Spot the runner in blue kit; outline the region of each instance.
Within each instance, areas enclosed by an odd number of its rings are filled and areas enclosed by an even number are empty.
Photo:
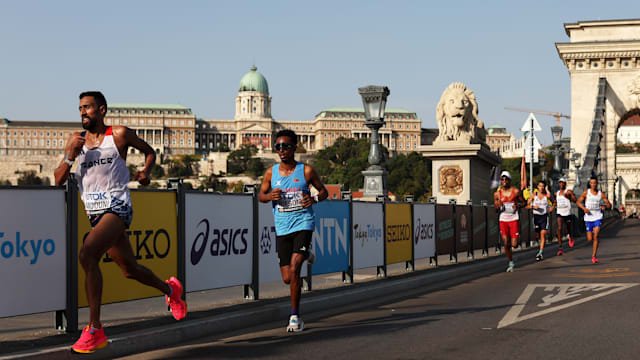
[[[586,224],[587,238],[588,242],[593,242],[592,262],[594,264],[600,263],[596,256],[599,243],[599,234],[601,225],[601,221],[603,217],[603,212],[604,208],[611,209],[612,206],[605,194],[598,189],[598,177],[592,176],[589,181],[589,188],[578,198],[577,205],[585,212],[584,219]],[[605,205],[602,204],[603,201]]]
[[[304,330],[304,323],[300,316],[300,301],[302,281],[300,275],[302,265],[305,259],[312,264],[316,256],[311,251],[311,239],[314,228],[314,214],[311,205],[327,198],[328,194],[326,189],[315,170],[311,167],[295,160],[294,156],[297,142],[297,135],[291,130],[282,130],[277,133],[275,147],[281,161],[266,171],[258,196],[259,201],[266,203],[272,201],[275,225],[279,263],[283,281],[290,286],[291,305],[292,309],[287,328],[287,332],[298,332]],[[312,198],[310,194],[309,183],[317,190],[318,194]]]
[[[54,172],[56,186],[62,186],[70,175],[71,168],[77,159],[78,164],[75,174],[79,189],[92,229],[85,238],[79,252],[79,261],[86,275],[85,288],[89,306],[89,324],[84,329],[80,338],[72,347],[73,351],[79,353],[91,353],[106,346],[108,342],[100,320],[100,313],[102,289],[102,276],[99,265],[106,252],[121,269],[125,277],[134,279],[143,284],[154,287],[166,295],[166,300],[176,320],[184,318],[187,311],[186,303],[181,299],[183,289],[181,283],[173,276],[164,283],[151,271],[137,262],[126,232],[132,220],[133,213],[129,188],[129,171],[126,165],[126,157],[129,146],[136,148],[146,155],[144,169],[135,173],[134,179],[142,185],[150,184],[150,170],[155,161],[155,151],[130,129],[122,126],[105,126],[104,119],[107,109],[107,103],[103,94],[96,91],[80,93],[79,108],[83,127],[86,131],[73,133],[67,141],[64,158]]]

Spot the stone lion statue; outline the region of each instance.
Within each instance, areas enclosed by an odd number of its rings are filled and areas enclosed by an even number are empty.
[[[486,139],[486,134],[483,122],[478,119],[478,105],[474,93],[470,90],[461,82],[454,82],[445,89],[437,106],[436,113],[436,117],[439,129],[439,136],[435,139],[434,143],[439,144],[450,142],[467,143],[485,143]]]

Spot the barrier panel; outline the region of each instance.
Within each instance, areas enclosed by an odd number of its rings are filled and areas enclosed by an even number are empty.
[[[0,189],[0,262],[0,279],[3,285],[0,303],[0,317],[6,317],[65,309],[67,296],[66,272],[67,268],[67,240],[65,198],[64,189],[48,188],[29,189],[19,188],[10,189]]]
[[[522,248],[526,248],[526,247],[530,246],[528,241],[530,237],[528,225],[529,225],[528,210],[524,208],[518,209],[519,223],[518,221],[519,228],[519,242]]]
[[[351,230],[349,202],[338,200],[327,200],[312,206],[315,214],[315,229],[312,238],[312,249],[314,249],[316,256],[316,260],[312,267],[312,275],[336,272],[348,271],[349,267],[349,260],[350,256],[349,249],[350,232]]]
[[[258,230],[259,252],[259,282],[264,283],[282,280],[277,250],[276,232],[273,214],[273,207],[271,203],[258,203]],[[301,271],[301,277],[307,276],[307,266],[302,266]]]
[[[502,243],[499,226],[499,215],[494,207],[490,206],[487,209],[487,217],[488,235],[487,244],[489,248],[493,247],[497,249],[502,249]]]
[[[487,243],[487,235],[486,237],[487,229],[487,218],[486,216],[487,208],[483,206],[472,206],[473,231],[472,240],[472,249],[477,250],[485,250],[488,248]],[[493,210],[490,207],[488,211]]]
[[[435,257],[436,252],[435,239],[435,204],[417,203],[413,203],[414,245],[414,259],[426,258],[431,257]]]
[[[385,203],[385,222],[386,264],[390,264],[412,260],[412,229],[411,204],[405,203]]]
[[[369,267],[380,266],[384,265],[383,207],[383,203],[359,202],[353,202],[352,207],[353,235],[353,255],[354,269],[360,269]]]
[[[451,205],[441,204],[437,204],[436,217],[437,215],[436,226],[437,232],[436,243],[437,255],[453,255],[454,251],[454,229],[453,208]]]
[[[470,249],[471,239],[472,232],[470,231],[471,227],[471,206],[467,205],[457,205],[455,212],[457,221],[456,222],[456,249],[455,249],[457,253],[466,252]]]
[[[177,276],[178,231],[177,226],[176,193],[172,191],[138,191],[131,191],[132,205],[134,211],[132,223],[126,233],[137,261],[151,270],[161,279],[167,279],[171,276]],[[102,304],[139,299],[163,295],[160,291],[124,277],[120,268],[106,253],[100,262],[103,280]],[[78,203],[78,250],[79,252],[85,239],[91,229],[85,210],[83,202],[79,198]],[[85,273],[79,263],[78,268],[78,307],[88,306],[85,289]]]
[[[186,192],[185,197],[185,221],[186,285],[186,291],[195,291],[247,284],[252,283],[253,255],[253,196],[245,194],[227,194],[223,195],[198,192]]]

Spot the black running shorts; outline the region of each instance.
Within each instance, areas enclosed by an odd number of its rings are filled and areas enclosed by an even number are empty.
[[[277,249],[279,260],[280,267],[290,265],[292,254],[297,253],[302,254],[306,258],[308,257],[313,231],[307,230],[302,230],[285,235],[276,237],[277,243]]]
[[[542,215],[534,214],[534,220],[535,232],[539,232],[543,230],[547,230],[548,228],[548,215],[546,214]]]

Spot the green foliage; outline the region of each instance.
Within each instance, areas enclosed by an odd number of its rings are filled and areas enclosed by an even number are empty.
[[[627,153],[632,153],[636,152],[632,144],[631,146],[628,145],[618,144],[617,146],[616,144],[616,153],[622,154]],[[638,147],[636,146],[635,148],[637,149]]]
[[[192,183],[188,182],[184,182],[183,185],[184,189],[189,190],[193,189],[193,187]]]
[[[133,181],[135,173],[137,170],[135,165],[131,164],[127,166],[127,167],[129,171],[129,181]]]
[[[325,184],[343,184],[343,189],[355,191],[363,187],[364,178],[361,172],[369,166],[368,159],[370,144],[369,139],[358,139],[339,137],[334,144],[316,153],[311,164],[318,173]],[[383,161],[388,158],[388,150],[382,145]]]
[[[431,161],[420,154],[416,152],[412,152],[407,155],[401,154],[395,156],[389,159],[386,167],[388,172],[387,182],[390,191],[397,196],[400,201],[406,195],[412,194],[416,200],[423,201],[428,200],[428,197],[431,193]]]
[[[242,193],[243,192],[244,184],[241,182],[233,182],[235,183],[230,183],[227,189],[230,192],[238,193]]]
[[[247,144],[243,144],[239,149],[234,151],[230,153],[228,157],[227,172],[230,174],[239,174],[247,172],[249,170],[249,166],[252,161],[253,157],[258,151],[257,147],[255,145]],[[255,162],[252,166],[256,167]]]
[[[0,186],[11,186],[12,184],[9,180],[1,179],[0,180]]]
[[[218,152],[229,152],[230,150],[229,146],[225,143],[224,142],[220,144],[217,149]]]
[[[157,179],[161,178],[165,176],[165,172],[162,166],[158,164],[154,164],[151,170],[151,177],[155,179]]]
[[[225,192],[227,188],[227,184],[225,180],[220,180],[216,175],[211,175],[207,177],[202,177],[200,186],[197,188],[200,190],[208,190],[210,189],[214,191]]]
[[[307,152],[306,149],[302,143],[298,143],[296,147],[296,149],[295,153],[305,153]]]
[[[178,159],[173,159],[169,161],[169,165],[168,174],[169,177],[180,177],[184,178],[193,176],[195,172],[194,168],[197,162],[201,158],[197,155],[183,155]]]
[[[38,177],[35,171],[26,171],[21,173],[17,180],[17,184],[20,185],[49,185],[49,181],[48,178],[42,178]]]
[[[157,189],[161,187],[160,183],[156,182],[151,182],[150,184],[145,186],[146,185],[142,185],[138,186],[141,188],[152,189]]]
[[[511,185],[519,189],[520,189],[521,179],[521,168],[522,158],[515,158],[511,159],[502,159],[501,168],[502,171],[506,170],[510,172],[512,178]],[[553,155],[545,153],[543,153],[539,156],[544,156],[545,160],[545,165],[541,168],[539,163],[534,163],[533,170],[534,184],[542,179],[542,171],[546,171],[548,180],[554,172],[553,168],[555,159]],[[530,163],[525,163],[526,167],[527,184],[530,188],[529,180],[530,181]]]
[[[265,170],[264,166],[260,160],[261,159],[255,158],[253,158],[249,160],[249,162],[248,167],[246,172],[255,178],[260,177],[258,176],[264,175],[263,174]]]

